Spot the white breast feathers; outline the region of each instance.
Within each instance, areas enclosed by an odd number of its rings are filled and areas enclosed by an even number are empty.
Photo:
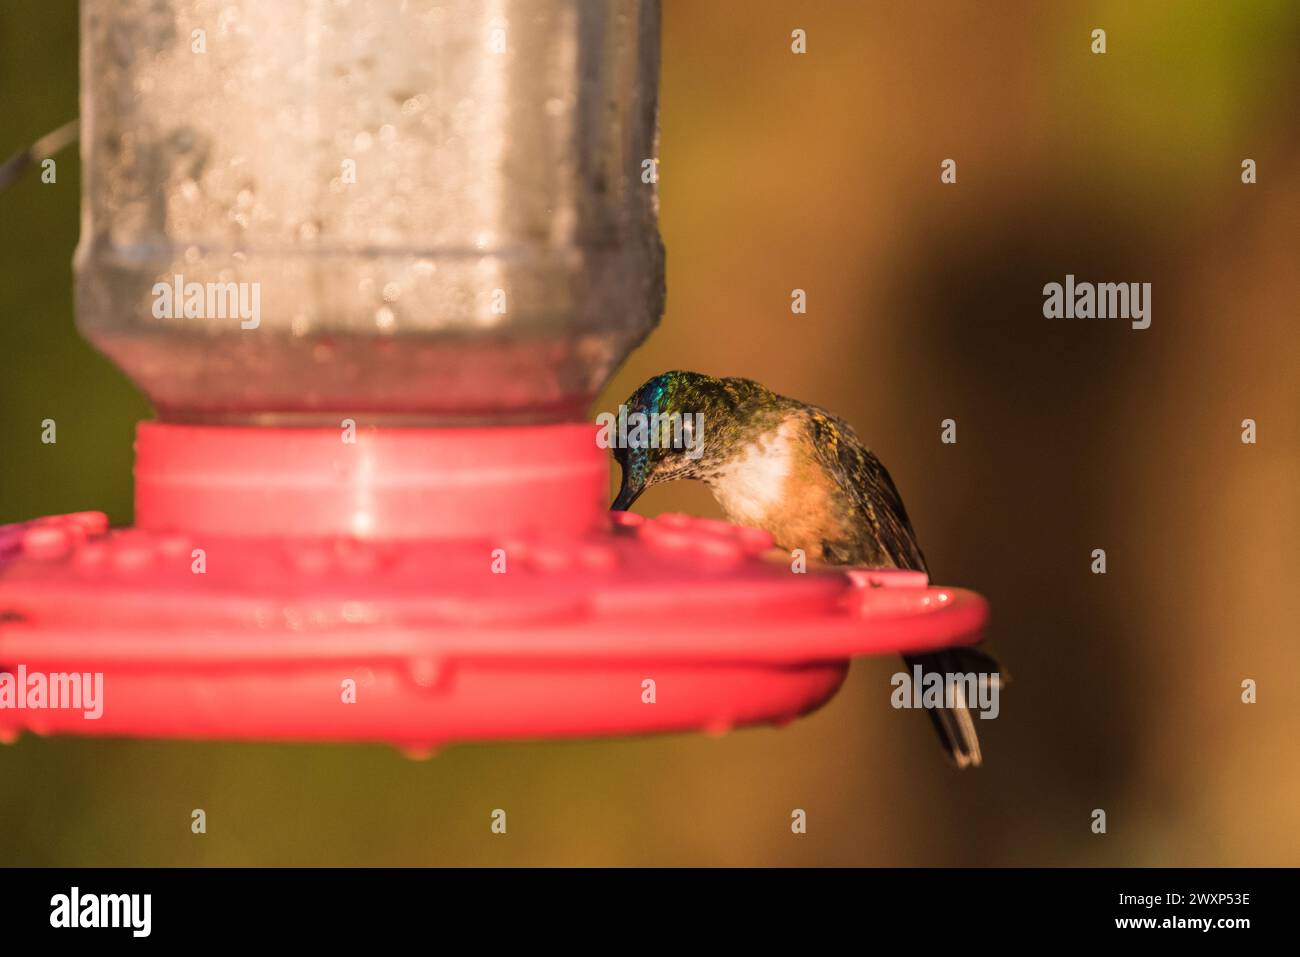
[[[763,527],[765,518],[771,510],[779,506],[787,493],[787,481],[792,467],[799,426],[798,420],[788,419],[778,427],[745,448],[714,474],[709,483],[715,498],[733,523]]]

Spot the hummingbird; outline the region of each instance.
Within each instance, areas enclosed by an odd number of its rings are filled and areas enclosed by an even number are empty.
[[[629,421],[638,413],[663,432],[653,440],[611,443],[623,476],[612,510],[626,511],[647,488],[675,480],[703,481],[731,523],[767,530],[784,550],[802,549],[808,560],[833,565],[929,571],[903,502],[887,470],[847,423],[823,409],[776,394],[759,383],[741,378],[718,378],[687,371],[669,371],[644,382],[624,404]],[[980,765],[982,757],[972,715],[959,691],[953,706],[926,710],[950,759],[960,768]],[[975,648],[961,647],[903,657],[910,672],[949,674],[983,673],[1000,681],[998,662]],[[687,435],[674,442],[670,433],[681,422]]]

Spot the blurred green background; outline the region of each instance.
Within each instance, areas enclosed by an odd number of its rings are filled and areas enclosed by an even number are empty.
[[[23,738],[0,751],[0,865],[322,864],[939,864],[1300,865],[1300,673],[1294,600],[1300,563],[1300,269],[1300,6],[1292,2],[1029,3],[665,0],[661,108],[661,214],[668,259],[668,306],[660,329],[630,358],[596,406],[611,409],[644,378],[671,367],[750,377],[848,418],[894,473],[937,579],[982,591],[995,609],[990,641],[1015,676],[998,721],[980,723],[987,767],[960,775],[945,765],[923,718],[888,706],[890,659],[857,661],[842,692],[823,710],[784,729],[632,740],[457,747],[420,762],[381,746],[268,746]],[[93,507],[129,522],[131,433],[148,404],[73,331],[70,260],[78,232],[79,169],[72,150],[59,157],[57,184],[30,175],[0,198],[0,522]],[[77,24],[71,1],[9,0],[0,5],[0,156],[77,115]],[[1084,280],[1153,282],[1153,326],[1042,320],[1042,285],[1069,272]],[[720,514],[703,487],[653,490],[637,508]],[[490,835],[488,814],[499,806],[511,815],[508,837]],[[939,444],[940,419],[958,420],[958,445]],[[1259,445],[1240,444],[1242,418],[1259,421]],[[790,291],[808,290],[808,315],[790,315]],[[958,160],[958,185],[940,185],[939,163]],[[808,834],[790,834],[792,807],[808,810]],[[58,420],[58,445],[41,445],[39,422]],[[1109,574],[1090,574],[1090,551],[1107,549]],[[1091,809],[1107,809],[1109,834],[1089,832]],[[190,809],[207,810],[208,834],[190,834]],[[1259,682],[1259,704],[1239,702],[1245,677]],[[807,30],[808,54],[790,54],[792,29]],[[1240,162],[1257,160],[1259,184],[1241,184]],[[1108,53],[1089,52],[1093,28],[1107,29]]]

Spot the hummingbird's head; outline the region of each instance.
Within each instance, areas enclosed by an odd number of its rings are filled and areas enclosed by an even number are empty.
[[[707,479],[734,454],[747,400],[758,390],[770,396],[762,386],[741,379],[721,379],[686,371],[669,371],[647,381],[630,396],[616,414],[604,413],[598,418],[622,471],[622,484],[611,509],[626,510],[650,486],[677,479]]]

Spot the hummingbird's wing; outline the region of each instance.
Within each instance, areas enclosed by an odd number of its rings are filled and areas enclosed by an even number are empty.
[[[900,496],[884,465],[864,446],[848,424],[815,407],[809,411],[809,430],[824,469],[834,476],[855,509],[864,535],[874,538],[862,552],[887,556],[897,567],[928,571]],[[981,765],[982,757],[979,742],[968,704],[961,696],[952,707],[927,708],[927,713],[948,755],[958,768]],[[975,648],[959,647],[918,655],[904,655],[908,668],[919,666],[923,673],[958,674],[986,672],[998,676],[999,666],[992,658]]]
[[[888,472],[878,458],[866,448],[851,427],[844,421],[819,408],[809,406],[806,413],[810,439],[823,469],[835,479],[856,513],[862,534],[870,537],[878,550],[889,557],[896,567],[926,571],[927,567],[901,498]]]

